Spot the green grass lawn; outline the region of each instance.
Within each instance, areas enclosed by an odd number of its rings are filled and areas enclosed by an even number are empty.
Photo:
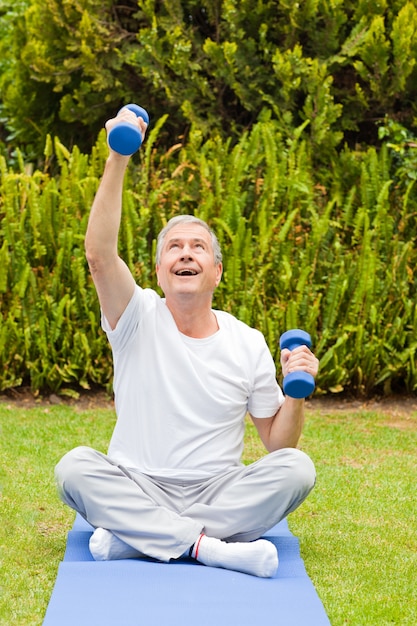
[[[334,413],[309,409],[301,446],[315,461],[318,475],[317,486],[306,502],[289,519],[290,528],[299,538],[306,567],[323,602],[333,626],[382,626],[386,625],[417,626],[417,538],[416,485],[417,413],[394,420],[376,412],[352,412]],[[41,626],[65,545],[66,534],[75,515],[60,503],[56,495],[53,476],[54,465],[67,450],[83,443],[105,451],[114,423],[114,412],[108,409],[82,410],[66,406],[44,406],[24,410],[3,401],[0,405],[0,481],[1,493],[0,558],[1,566],[0,589],[0,626]],[[245,461],[250,462],[264,453],[253,427],[248,423]]]

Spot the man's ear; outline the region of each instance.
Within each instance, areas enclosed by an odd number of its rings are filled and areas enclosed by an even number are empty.
[[[155,267],[157,279],[157,285],[160,286],[159,277],[159,266],[157,263]]]
[[[220,282],[222,275],[223,270],[223,266],[220,262],[217,266],[216,287],[217,287]]]

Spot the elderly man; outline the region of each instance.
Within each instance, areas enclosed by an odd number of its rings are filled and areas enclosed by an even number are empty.
[[[221,567],[263,577],[273,577],[279,564],[276,547],[261,536],[300,504],[314,486],[315,468],[308,456],[296,448],[304,422],[304,400],[284,396],[277,383],[274,363],[262,334],[227,313],[212,309],[212,296],[222,277],[222,256],[216,236],[206,223],[192,216],[178,216],[170,220],[158,237],[156,270],[158,283],[165,297],[137,285],[126,264],[118,255],[118,237],[122,208],[122,186],[129,158],[110,150],[102,179],[93,204],[86,236],[86,254],[102,310],[102,324],[112,348],[114,365],[114,386],[117,420],[107,455],[87,447],[79,447],[67,453],[56,467],[57,483],[62,500],[77,511],[95,528],[89,547],[96,560],[150,557],[166,562],[187,555],[208,566]],[[283,350],[281,360],[283,374],[301,370],[317,375],[318,360],[305,345],[291,351]],[[241,462],[246,414],[250,415],[268,454],[246,467]],[[121,121],[133,122],[144,136],[147,124],[126,108],[106,125],[108,132]]]

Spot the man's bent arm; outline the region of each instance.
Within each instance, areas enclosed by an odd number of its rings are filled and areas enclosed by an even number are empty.
[[[304,421],[304,411],[305,403],[304,399],[298,399],[286,396],[285,401],[275,415],[264,419],[251,417],[267,450],[270,452],[287,447],[296,447],[302,432]],[[281,355],[281,363],[284,377],[291,372],[300,371],[309,372],[314,378],[317,374],[319,365],[319,361],[307,346],[301,346],[291,351],[284,349]]]
[[[269,452],[288,447],[296,447],[302,432],[304,421],[304,410],[305,400],[292,398],[287,396],[284,402],[276,414],[269,418],[252,418],[262,441],[268,451]]]

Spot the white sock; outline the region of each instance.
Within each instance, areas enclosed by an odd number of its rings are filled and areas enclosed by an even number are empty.
[[[243,543],[245,542],[228,543],[202,534],[194,545],[191,556],[205,565],[215,567],[219,567],[234,570],[253,575],[266,578],[271,577],[276,573],[278,566],[278,555],[277,550],[274,544],[266,540],[261,539],[253,542]]]
[[[125,559],[139,557],[143,555],[133,548],[115,536],[112,532],[102,528],[97,528],[92,535],[89,542],[89,548],[93,558],[97,561]]]

